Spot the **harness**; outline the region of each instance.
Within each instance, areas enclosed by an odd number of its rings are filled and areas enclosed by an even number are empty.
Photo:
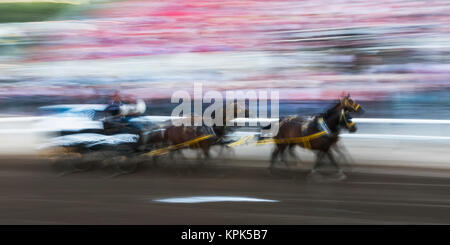
[[[288,144],[303,143],[304,147],[308,149],[312,148],[311,147],[310,141],[323,136],[327,134],[327,132],[326,131],[322,131],[306,136],[298,137],[283,139],[270,139],[260,140],[255,143],[257,145],[267,144],[271,143],[282,144]]]
[[[258,145],[273,143],[280,144],[292,144],[303,143],[304,148],[311,149],[311,141],[318,138],[325,136],[330,136],[333,134],[326,123],[323,117],[313,117],[304,125],[302,125],[302,131],[304,132],[309,126],[312,121],[317,118],[318,126],[322,131],[306,136],[283,139],[267,139],[256,141],[255,144]],[[172,145],[164,148],[154,150],[148,153],[143,154],[143,156],[150,156],[166,154],[170,151],[174,150],[195,144],[215,136],[214,131],[210,128],[205,129],[210,132],[211,129],[213,134],[208,134],[176,145]],[[238,140],[226,146],[232,147],[241,145],[246,143],[255,137],[253,136],[245,136]],[[349,122],[347,118],[343,109],[342,110],[339,118],[339,122],[344,121],[347,127],[351,127],[356,123],[352,122]]]
[[[208,135],[201,136],[196,138],[176,145],[172,145],[164,148],[157,149],[147,153],[141,155],[143,156],[147,156],[162,155],[174,150],[188,146],[195,144],[199,142],[210,138],[214,136],[212,134],[208,134]]]
[[[310,123],[314,121],[317,118],[315,116],[308,118],[308,121],[304,124],[301,126],[302,133],[304,134],[308,133],[306,131],[309,127]]]
[[[246,143],[254,138],[254,135],[248,135],[250,136],[246,136],[242,137],[238,140],[229,144],[226,145],[229,147],[233,147],[241,145]]]
[[[317,120],[319,127],[320,128],[328,134],[326,135],[331,135],[331,131],[328,127],[326,123],[323,119],[323,117],[319,117]]]
[[[353,122],[348,122],[348,120],[343,109],[341,111],[339,122],[343,121],[341,120],[343,119],[347,127],[348,128],[353,127],[355,123]]]
[[[211,127],[196,127],[193,129],[197,132],[203,132],[200,130],[206,131],[207,134],[204,135],[185,142],[180,143],[175,145],[171,145],[167,147],[162,148],[153,150],[153,151],[143,154],[143,156],[149,156],[162,155],[174,150],[189,146],[196,144],[200,143],[199,142],[216,136],[215,132],[214,131]],[[183,130],[184,132],[188,129],[184,126]]]
[[[332,136],[333,134],[327,125],[323,117],[317,117],[318,126],[322,131],[306,136],[297,137],[284,139],[270,139],[260,140],[255,143],[258,145],[271,143],[282,144],[289,144],[302,143],[305,149],[311,149],[311,141],[315,139],[319,138],[323,136]],[[339,124],[343,119],[347,127],[351,127],[356,123],[352,122],[349,122],[345,114],[344,109],[342,109],[339,119]],[[304,125],[302,125],[302,132],[306,132],[306,131],[310,124],[315,119],[311,119]]]

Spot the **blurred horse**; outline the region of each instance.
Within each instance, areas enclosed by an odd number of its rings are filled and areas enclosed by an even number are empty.
[[[332,109],[337,110],[341,110],[342,108],[345,112],[349,112],[353,113],[362,114],[364,113],[364,109],[350,97],[350,94],[346,94],[348,95],[342,97],[338,102],[338,103],[333,106]],[[344,154],[346,151],[343,146],[336,143],[336,144],[332,145],[332,149],[337,153],[345,160],[346,158]],[[296,163],[300,161],[300,158],[296,155],[294,150],[295,150],[296,145],[294,144],[290,144],[288,148],[289,148],[289,153],[296,161]],[[309,118],[301,117],[295,117],[295,120],[300,121],[305,121],[305,122],[309,120]]]
[[[230,153],[234,154],[234,148],[228,145],[234,140],[227,140],[226,138],[227,134],[234,130],[237,127],[233,126],[228,126],[227,123],[232,120],[238,117],[242,113],[245,117],[249,117],[249,109],[240,106],[235,102],[226,107],[225,105],[221,110],[218,111],[218,115],[222,114],[222,121],[221,125],[214,124],[212,127],[214,132],[217,139],[214,144],[214,145],[219,147],[219,151],[217,156],[221,156],[225,153]],[[227,115],[234,115],[229,118],[228,119]],[[215,113],[212,114],[213,118],[215,118]]]
[[[203,154],[203,160],[201,163],[208,161],[210,156],[209,152],[211,147],[217,139],[211,127],[203,126],[171,126],[165,129],[164,136],[164,142],[169,145],[174,146],[181,145],[183,146],[173,149],[169,153],[172,160],[176,152],[184,158],[184,156],[180,150],[187,148],[200,150],[198,152]],[[212,136],[206,139],[201,140],[199,139],[205,136]],[[186,143],[191,141],[194,142],[189,144],[183,145]],[[201,157],[200,154],[198,154],[199,161]]]
[[[316,152],[317,158],[316,163],[311,173],[315,173],[318,167],[322,166],[322,161],[326,155],[338,171],[341,176],[344,176],[342,170],[337,163],[330,150],[335,146],[339,139],[339,134],[342,128],[346,128],[351,132],[356,132],[356,126],[351,120],[349,112],[353,112],[362,113],[364,109],[347,95],[343,98],[334,106],[325,112],[321,114],[308,119],[300,117],[291,117],[282,120],[279,125],[279,132],[274,138],[276,145],[271,157],[271,162],[269,170],[273,169],[275,162],[278,157],[288,166],[285,156],[286,149],[289,149],[289,153],[298,160],[298,158],[293,151],[295,146],[299,146],[303,148],[312,150]]]
[[[235,102],[227,106],[225,104],[222,109],[218,111],[218,115],[222,114],[222,118],[221,125],[215,124],[211,126],[202,125],[202,126],[187,126],[183,125],[179,126],[171,126],[165,129],[164,136],[164,142],[168,145],[179,145],[190,141],[194,141],[198,138],[211,135],[211,137],[191,144],[181,148],[170,152],[171,156],[174,156],[174,151],[178,151],[181,156],[183,154],[179,150],[185,148],[198,149],[203,154],[203,162],[208,161],[210,157],[210,151],[211,147],[217,145],[221,147],[219,155],[222,153],[224,148],[227,148],[226,143],[224,139],[230,127],[226,125],[227,122],[237,117],[240,112],[248,113],[248,110],[244,108],[240,108],[236,102]],[[190,116],[191,125],[193,125],[196,116]],[[213,119],[217,116],[213,112]],[[228,115],[234,115],[230,119]]]

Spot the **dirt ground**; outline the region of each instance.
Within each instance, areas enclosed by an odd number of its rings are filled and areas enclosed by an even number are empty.
[[[332,177],[324,178],[307,178],[307,172],[302,170],[288,171],[281,166],[270,176],[264,167],[236,166],[240,164],[213,163],[203,167],[167,164],[157,167],[147,164],[136,173],[111,178],[111,170],[101,169],[62,176],[46,160],[5,158],[1,160],[0,177],[0,224],[450,224],[450,178],[440,175],[426,174],[424,170],[413,170],[420,174],[408,175],[399,175],[394,171],[385,167],[373,167],[369,169],[356,168],[343,182],[331,181]],[[180,203],[159,203],[155,199],[192,196],[233,196],[270,199],[278,202],[221,202],[184,204]]]

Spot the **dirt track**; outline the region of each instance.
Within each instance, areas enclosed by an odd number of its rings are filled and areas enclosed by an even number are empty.
[[[293,173],[280,169],[272,176],[268,175],[264,168],[211,166],[191,169],[181,168],[157,168],[149,166],[132,175],[126,175],[115,178],[107,178],[110,173],[106,170],[99,170],[60,177],[45,161],[25,160],[4,160],[0,172],[0,224],[399,224],[450,223],[450,178],[401,176],[370,173],[353,173],[346,181],[335,183],[311,183],[306,180],[306,173],[301,171]],[[240,196],[270,199],[280,201],[272,203],[228,202],[193,204],[171,204],[154,202],[153,199],[201,195],[208,196]],[[372,169],[371,172],[379,172],[384,169]]]

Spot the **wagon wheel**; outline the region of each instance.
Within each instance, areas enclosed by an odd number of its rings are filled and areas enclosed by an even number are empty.
[[[92,169],[94,165],[94,162],[92,161],[88,161],[84,160],[81,156],[81,159],[62,160],[65,165],[66,170],[61,173],[60,176],[64,176],[70,174],[80,172],[84,172],[88,171]]]
[[[86,171],[90,170],[93,166],[93,161],[85,161],[81,160],[83,161],[76,161],[72,166],[75,171]]]
[[[114,157],[114,165],[117,171],[116,173],[111,176],[112,177],[116,177],[122,175],[134,173],[138,169],[142,162],[135,159],[131,159],[128,157],[124,156]]]

